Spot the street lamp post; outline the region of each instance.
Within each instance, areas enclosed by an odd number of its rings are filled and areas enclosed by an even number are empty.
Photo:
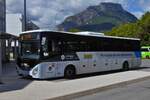
[[[27,29],[27,25],[26,12],[26,0],[24,0],[24,31],[28,30]]]

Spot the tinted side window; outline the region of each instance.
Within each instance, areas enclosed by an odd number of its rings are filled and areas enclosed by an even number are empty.
[[[130,46],[132,51],[140,51],[140,41],[136,40],[130,40]]]
[[[148,48],[141,48],[141,51],[146,52],[148,52]]]

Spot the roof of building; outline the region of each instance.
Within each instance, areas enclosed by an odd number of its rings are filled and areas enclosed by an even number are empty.
[[[13,35],[8,33],[0,32],[0,39],[18,39],[18,36]]]

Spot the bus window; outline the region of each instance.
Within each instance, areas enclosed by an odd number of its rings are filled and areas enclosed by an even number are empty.
[[[46,37],[42,37],[42,44],[41,42],[42,46],[42,56],[47,57],[49,56],[49,51],[48,47],[49,49],[48,45],[48,41]]]
[[[61,42],[54,40],[49,40],[44,37],[42,39],[42,44],[41,42],[42,46],[42,57],[47,58],[52,57],[56,55],[60,54],[61,50]]]
[[[63,44],[59,41],[56,41],[52,40],[51,42],[52,46],[51,44],[52,48],[52,52],[56,54],[57,53],[61,52],[61,44]]]
[[[22,51],[21,55],[24,57],[28,57],[34,59],[38,59],[39,57],[40,50],[40,46],[39,46],[38,42],[29,42],[31,43],[27,42],[22,42],[21,47],[22,47]]]
[[[149,52],[148,48],[141,48],[141,51],[144,52]]]

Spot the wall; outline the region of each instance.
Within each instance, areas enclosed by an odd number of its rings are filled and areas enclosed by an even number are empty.
[[[16,36],[20,36],[19,35],[22,31],[22,24],[21,19],[22,21],[22,15],[20,14],[6,14],[6,32]]]

